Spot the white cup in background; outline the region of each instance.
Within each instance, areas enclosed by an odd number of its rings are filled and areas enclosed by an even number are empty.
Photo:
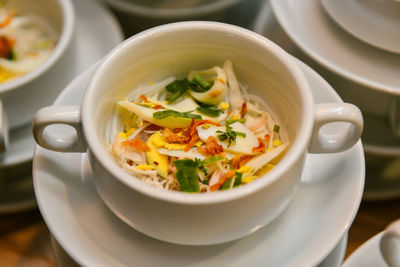
[[[22,76],[0,84],[0,152],[5,152],[8,141],[8,130],[25,124],[31,122],[36,111],[40,108],[52,102],[53,94],[47,93],[54,88],[41,87],[41,79],[45,78],[44,75],[63,55],[72,39],[74,26],[75,17],[73,7],[70,0],[14,0],[7,2],[17,10],[19,15],[30,14],[37,15],[45,20],[52,28],[59,37],[56,46],[47,60],[35,69],[28,73]]]

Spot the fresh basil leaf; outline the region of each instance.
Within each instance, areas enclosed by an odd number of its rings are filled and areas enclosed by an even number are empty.
[[[200,115],[196,114],[189,114],[194,111],[184,112],[180,112],[173,110],[166,110],[162,111],[158,111],[152,114],[155,119],[163,119],[169,117],[173,117],[188,118],[192,119],[201,120],[202,118]]]
[[[213,117],[217,117],[224,112],[220,109],[213,107],[201,106],[197,108],[197,112],[198,111],[203,114]]]
[[[199,180],[197,175],[196,170],[198,166],[197,162],[189,159],[185,159],[181,160],[177,160],[173,162],[177,170],[176,175],[181,191],[186,192],[200,192]]]

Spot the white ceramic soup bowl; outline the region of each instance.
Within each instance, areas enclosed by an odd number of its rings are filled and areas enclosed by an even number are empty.
[[[300,69],[287,53],[267,39],[255,33],[239,27],[215,22],[180,22],[154,28],[132,37],[113,50],[98,67],[87,89],[81,106],[58,106],[42,108],[35,116],[33,133],[38,144],[48,149],[65,152],[87,152],[97,191],[106,204],[118,217],[137,230],[152,237],[172,243],[195,245],[215,244],[237,239],[249,235],[275,218],[287,207],[300,183],[304,160],[308,151],[315,153],[344,151],[354,145],[361,134],[363,122],[359,109],[351,104],[339,103],[315,104],[308,84]],[[230,190],[205,194],[198,194],[169,191],[151,187],[122,170],[108,152],[106,146],[109,142],[106,138],[117,101],[122,99],[137,86],[162,79],[172,75],[179,77],[187,74],[189,70],[200,69],[222,64],[227,59],[231,59],[239,80],[249,86],[251,92],[263,98],[270,107],[278,121],[285,121],[291,143],[286,154],[271,172],[249,184]],[[318,135],[321,125],[336,121],[351,122],[347,135],[333,136]],[[76,129],[76,135],[61,140],[60,136],[49,135],[44,130],[49,124],[68,124]]]
[[[29,14],[33,14],[42,18],[51,26],[58,38],[56,46],[47,60],[35,69],[28,73],[11,81],[5,82],[0,84],[0,105],[1,109],[0,112],[2,120],[0,124],[0,150],[4,149],[6,143],[8,128],[14,128],[27,123],[31,122],[36,111],[40,108],[47,105],[53,101],[56,95],[50,91],[55,89],[42,86],[41,80],[46,79],[45,73],[55,64],[60,61],[72,39],[74,26],[75,17],[73,7],[70,0],[37,0],[33,1],[27,0],[9,0],[11,6],[15,7],[19,15]]]

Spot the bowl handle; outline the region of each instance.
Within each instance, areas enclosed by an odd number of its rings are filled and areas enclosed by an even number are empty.
[[[360,138],[363,128],[363,119],[362,114],[359,108],[352,104],[344,103],[326,103],[324,104],[316,104],[314,108],[314,127],[311,142],[309,149],[309,153],[332,153],[345,151],[357,143]],[[341,135],[329,136],[320,134],[320,130],[323,125],[333,122],[348,122],[352,125],[348,130],[345,135]]]
[[[400,220],[397,220],[389,225],[386,229],[380,241],[380,250],[383,257],[388,265],[388,266],[393,267],[400,267]]]
[[[60,152],[86,152],[87,148],[87,145],[83,134],[79,106],[51,106],[40,109],[36,114],[33,121],[33,135],[37,143],[41,146],[47,149]],[[46,134],[45,129],[48,125],[63,124],[68,125],[74,128],[76,132],[74,135],[64,139]]]

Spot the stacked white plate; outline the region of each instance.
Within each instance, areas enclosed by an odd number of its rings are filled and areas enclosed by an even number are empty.
[[[367,176],[364,198],[369,199],[387,199],[400,196],[400,135],[399,131],[400,119],[400,41],[400,16],[394,16],[393,12],[399,14],[400,4],[393,1],[376,0],[372,1],[348,0],[344,1],[328,0],[273,0],[265,2],[254,26],[255,31],[275,41],[289,52],[307,63],[320,73],[335,89],[346,102],[354,103],[362,109],[365,121],[363,140],[367,164]],[[371,34],[379,31],[378,35]]]
[[[261,6],[262,0],[168,0],[100,0],[108,4],[108,5],[116,15],[126,35],[130,36],[152,27],[177,21],[194,20],[199,20],[218,21],[248,27],[250,26],[254,19],[254,14],[256,14]]]
[[[75,29],[73,38],[70,45],[62,58],[49,71],[45,79],[41,80],[42,82],[41,86],[45,87],[53,91],[50,93],[59,92],[76,76],[93,63],[98,61],[114,47],[123,40],[122,32],[114,17],[103,7],[95,1],[91,0],[72,0],[75,11]],[[5,153],[0,154],[0,213],[18,212],[35,207],[36,202],[33,190],[32,173],[32,160],[35,142],[32,136],[31,124],[30,123],[11,130],[10,134],[10,144]],[[101,29],[102,34],[99,34],[99,29]]]

